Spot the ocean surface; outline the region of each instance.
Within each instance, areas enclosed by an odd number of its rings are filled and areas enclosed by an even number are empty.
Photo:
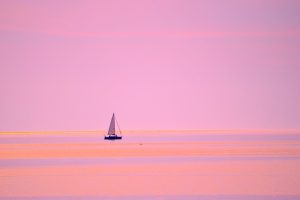
[[[286,200],[300,199],[300,135],[297,131],[289,132],[253,132],[249,131],[239,132],[221,131],[223,132],[155,131],[150,132],[136,131],[123,134],[123,139],[118,141],[103,141],[103,133],[92,132],[0,133],[0,199],[60,199],[151,199],[168,199],[237,200]]]

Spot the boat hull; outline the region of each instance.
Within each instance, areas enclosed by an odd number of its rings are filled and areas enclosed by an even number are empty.
[[[115,140],[122,139],[122,136],[112,135],[114,136],[110,135],[112,136],[105,136],[104,139],[107,140]]]

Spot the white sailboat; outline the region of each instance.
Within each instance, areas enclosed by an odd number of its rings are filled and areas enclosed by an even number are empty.
[[[115,120],[115,115],[114,112],[110,123],[110,124],[108,132],[105,136],[104,139],[107,140],[111,140],[122,139],[122,135],[121,134],[122,134],[120,129],[118,123],[117,124],[119,132],[120,132],[120,135],[116,134],[115,123],[116,121],[117,123],[116,118]]]

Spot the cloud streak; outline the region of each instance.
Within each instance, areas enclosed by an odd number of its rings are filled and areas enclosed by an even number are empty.
[[[35,34],[52,36],[71,37],[103,38],[107,37],[118,38],[133,38],[137,37],[146,38],[219,38],[242,37],[300,37],[300,30],[275,31],[100,31],[74,31],[52,30],[30,30],[14,28],[8,28],[0,27],[1,32],[13,32],[23,34]]]

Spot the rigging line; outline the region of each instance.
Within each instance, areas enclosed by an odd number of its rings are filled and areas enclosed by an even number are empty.
[[[121,135],[122,135],[121,128],[120,130],[119,124],[115,116],[115,119],[116,123]]]

